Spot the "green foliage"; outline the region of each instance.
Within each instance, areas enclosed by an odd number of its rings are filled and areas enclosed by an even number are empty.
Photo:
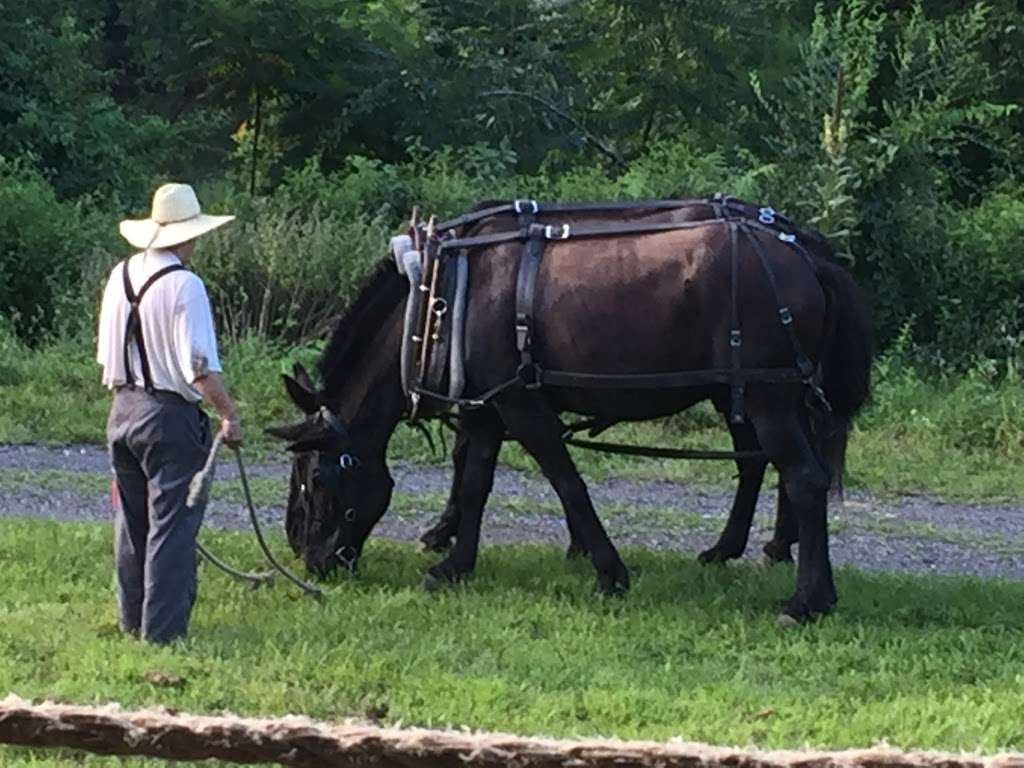
[[[85,199],[77,203],[59,201],[49,183],[27,158],[9,160],[0,155],[0,317],[8,317],[15,331],[39,343],[52,332],[76,327],[75,315],[84,308],[80,300],[82,279],[95,277],[88,269],[91,254],[104,243],[110,243],[110,237],[100,229],[102,223],[90,209]]]
[[[386,234],[418,207],[425,214],[451,215],[482,199],[517,196],[567,200],[692,196],[718,190],[765,202],[829,234],[872,296],[877,335],[885,345],[913,318],[915,340],[942,362],[967,369],[979,358],[1015,356],[1022,328],[1012,264],[1024,128],[1020,14],[1013,0],[890,4],[871,0],[756,2],[656,2],[523,0],[315,0],[162,4],[88,0],[73,5],[9,0],[0,23],[0,155],[18,160],[33,208],[0,215],[19,230],[10,241],[48,246],[42,259],[68,278],[57,286],[29,269],[0,309],[17,308],[19,334],[36,326],[74,331],[91,324],[96,285],[120,248],[110,242],[116,220],[144,212],[155,183],[175,178],[202,184],[206,206],[223,203],[242,213],[243,221],[202,249],[225,326],[237,337],[256,332],[291,341],[317,335],[329,320],[329,302],[345,303],[366,266],[383,253]],[[75,253],[50,245],[66,241],[70,226],[77,227]],[[315,312],[300,324],[294,308],[308,299]],[[328,269],[333,279],[308,283]]]

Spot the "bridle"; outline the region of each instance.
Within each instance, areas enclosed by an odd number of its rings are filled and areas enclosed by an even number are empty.
[[[328,428],[345,443],[349,442],[349,431],[340,419],[325,405],[320,406],[319,415]],[[343,544],[334,551],[333,555],[351,576],[355,576],[357,567],[358,552],[352,544]],[[354,507],[347,507],[342,514],[341,537],[343,541],[353,542],[354,538],[354,524],[359,515]],[[350,452],[343,452],[339,457],[336,465],[332,465],[331,470],[346,473],[357,471],[363,465],[357,455]],[[300,486],[301,499],[307,521],[312,511],[312,489],[307,487],[307,482],[302,482]],[[338,491],[328,483],[328,492],[333,495]],[[315,472],[319,471],[320,460],[318,458]]]

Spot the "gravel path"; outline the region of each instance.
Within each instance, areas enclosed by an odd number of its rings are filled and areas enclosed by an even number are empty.
[[[852,492],[842,513],[833,514],[832,553],[836,565],[852,565],[868,570],[955,574],[1024,579],[1024,506],[947,503],[924,496],[884,498]],[[587,477],[593,501],[618,546],[677,550],[691,555],[713,544],[729,510],[732,493],[664,482]],[[110,515],[109,496],[94,489],[110,476],[106,452],[92,445],[57,448],[0,445],[0,517],[29,517],[68,520],[108,520]],[[566,545],[567,535],[556,496],[544,479],[500,468],[485,517],[484,543],[539,542]],[[437,518],[450,483],[450,469],[399,463],[392,467],[397,492],[407,500],[401,512],[386,514],[375,534],[411,541]],[[760,503],[746,557],[755,557],[769,536],[774,512],[774,494],[767,488]],[[236,503],[215,499],[207,510],[208,526],[235,529],[248,526],[246,512]],[[48,470],[82,475],[84,488],[52,488],[32,482],[26,471],[44,476]],[[250,476],[280,480],[283,505],[288,467],[284,462],[248,467]],[[228,484],[236,476],[235,467],[223,459],[218,468],[218,484]],[[260,508],[259,515],[271,525],[281,526],[281,508]]]

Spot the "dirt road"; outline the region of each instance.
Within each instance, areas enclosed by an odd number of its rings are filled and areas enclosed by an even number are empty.
[[[869,570],[956,574],[1024,579],[1024,506],[945,503],[922,495],[884,499],[853,491],[844,511],[830,515],[833,562]],[[595,506],[618,546],[674,549],[691,556],[715,542],[731,503],[731,493],[720,489],[704,489],[670,483],[587,477]],[[30,517],[69,520],[109,520],[110,502],[105,490],[110,476],[106,453],[96,446],[75,446],[59,449],[30,446],[0,446],[0,517]],[[543,478],[501,468],[485,516],[484,545],[515,542],[543,542],[565,546],[568,538],[556,496]],[[384,517],[374,535],[413,541],[441,512],[450,480],[449,468],[396,463],[391,469],[397,483],[394,509]],[[281,527],[288,468],[284,463],[255,465],[250,472],[265,491],[259,495],[259,513],[270,525]],[[211,501],[205,524],[214,527],[234,529],[247,527],[247,516],[238,502],[222,498]],[[764,489],[746,557],[759,557],[761,544],[769,539],[774,513],[774,489]],[[233,467],[223,460],[216,479],[221,488],[234,484]]]

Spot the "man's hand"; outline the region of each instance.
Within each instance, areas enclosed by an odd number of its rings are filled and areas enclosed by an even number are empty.
[[[221,373],[209,373],[195,380],[193,384],[207,402],[215,407],[221,419],[221,432],[225,443],[232,447],[237,447],[242,444],[243,437],[240,419],[235,404],[225,389]]]
[[[240,446],[243,441],[243,436],[240,418],[236,415],[232,418],[222,418],[221,423],[221,432],[224,442],[229,446],[234,448]]]

